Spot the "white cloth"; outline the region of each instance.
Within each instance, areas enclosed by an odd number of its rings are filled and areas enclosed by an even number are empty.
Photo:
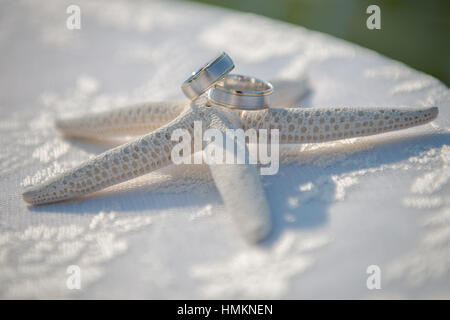
[[[65,22],[70,1],[18,1],[1,3],[0,18],[0,105],[2,117],[0,121],[0,297],[5,298],[433,298],[450,298],[450,181],[449,90],[437,80],[370,51],[326,35],[252,15],[188,3],[169,2],[79,1],[81,12],[81,30],[67,30]],[[267,79],[307,76],[311,92],[301,106],[439,106],[440,117],[431,124],[389,134],[323,144],[301,145],[284,150],[282,163],[278,175],[261,177],[272,212],[275,232],[263,245],[248,245],[237,233],[205,166],[171,167],[93,196],[73,201],[40,207],[29,207],[20,199],[23,186],[40,181],[107,149],[111,146],[61,138],[53,127],[53,119],[58,115],[109,109],[137,101],[183,98],[179,86],[189,73],[221,51],[229,52],[236,65],[235,72]],[[81,271],[81,290],[69,290],[66,284],[69,265],[78,265]],[[378,265],[381,271],[381,290],[369,290],[366,285],[369,265]]]

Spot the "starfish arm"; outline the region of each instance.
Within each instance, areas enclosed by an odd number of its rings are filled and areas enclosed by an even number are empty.
[[[408,128],[430,122],[438,116],[438,107],[416,108],[409,107],[389,108],[359,108],[345,107],[343,108],[273,108],[261,111],[245,111],[240,114],[242,125],[244,129],[252,128],[279,129],[280,143],[285,144],[323,142],[371,135]]]
[[[97,113],[88,114],[73,118],[61,119],[56,120],[56,126],[64,135],[76,138],[95,139],[102,139],[127,135],[141,135],[152,131],[168,123],[178,116],[182,111],[188,107],[189,101],[168,101],[166,102],[146,102],[122,107],[114,110]]]
[[[232,217],[239,230],[248,241],[257,242],[263,240],[269,233],[271,229],[271,225],[270,210],[260,180],[256,165],[247,164],[210,164],[210,169],[217,188],[228,211]],[[218,111],[212,119],[210,127],[217,129],[226,134],[225,136],[232,134],[226,129],[236,129],[239,125],[239,119],[236,112],[223,110],[222,107],[211,107],[210,109],[218,108]],[[237,149],[244,149],[244,154],[248,154],[248,150],[245,143],[241,144],[238,140],[237,145]],[[235,160],[234,152],[234,148],[230,155],[226,155],[225,149],[223,163],[225,163],[225,158],[229,159],[230,157]],[[234,136],[230,136],[230,141],[234,141]],[[230,122],[229,119],[237,119]]]
[[[175,129],[182,128],[192,131],[194,119],[199,120],[195,109],[189,108],[173,121],[155,131],[126,144],[110,150],[91,159],[74,168],[43,183],[26,189],[23,194],[23,199],[27,202],[34,205],[55,202],[72,198],[100,190],[161,168],[171,163],[171,148],[176,142],[171,140],[171,134]]]
[[[258,242],[264,239],[269,233],[271,228],[270,213],[267,201],[264,195],[264,191],[261,185],[256,167],[252,165],[245,165],[232,164],[228,165],[210,165],[211,171],[213,178],[228,212],[232,215],[234,221],[238,228],[245,238],[252,242]]]

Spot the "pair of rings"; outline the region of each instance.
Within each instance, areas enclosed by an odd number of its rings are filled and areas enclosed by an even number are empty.
[[[234,67],[232,59],[224,52],[220,55],[205,65],[183,82],[181,88],[183,92],[189,99],[194,100],[207,91],[207,97],[210,102],[227,108],[245,110],[254,110],[265,109],[269,107],[271,102],[270,98],[273,91],[272,83],[252,77],[234,74],[229,74]]]

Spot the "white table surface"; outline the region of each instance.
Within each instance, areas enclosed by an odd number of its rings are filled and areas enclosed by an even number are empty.
[[[66,29],[66,8],[72,1],[3,1],[0,5],[0,235],[0,298],[450,298],[450,94],[447,87],[435,79],[376,53],[326,35],[261,17],[189,3],[167,2],[79,1],[82,30]],[[439,106],[440,118],[427,125],[395,133],[323,144],[297,145],[282,152],[283,160],[278,175],[262,177],[275,228],[270,238],[261,245],[250,245],[240,237],[223,205],[206,166],[173,166],[93,196],[69,202],[30,208],[21,199],[23,186],[41,181],[112,146],[66,139],[59,136],[53,125],[55,116],[108,109],[143,100],[182,99],[179,85],[191,71],[223,49],[233,57],[237,72],[268,79],[307,76],[311,92],[299,103],[302,107],[341,106]],[[81,266],[82,290],[69,290],[66,286],[68,265]],[[381,269],[381,290],[367,290],[368,265],[378,265]]]

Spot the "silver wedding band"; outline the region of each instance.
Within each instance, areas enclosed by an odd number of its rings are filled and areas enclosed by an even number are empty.
[[[208,100],[210,103],[233,109],[248,110],[257,110],[269,108],[271,103],[271,95],[273,91],[273,86],[269,82],[252,77],[234,74],[230,75],[230,71],[234,68],[234,64],[231,58],[224,52],[194,73],[182,84],[181,88],[183,92],[189,99],[194,100],[207,91],[208,91]]]
[[[269,108],[271,103],[271,95],[273,91],[273,85],[269,82],[252,77],[234,74],[229,74],[221,80],[215,83],[215,85],[208,91],[208,99],[211,103],[233,109],[248,110],[257,110]]]
[[[183,92],[189,99],[194,100],[200,96],[216,83],[224,77],[234,68],[234,64],[231,58],[224,52],[205,65],[196,72],[191,75],[187,80],[183,82],[181,88]]]

